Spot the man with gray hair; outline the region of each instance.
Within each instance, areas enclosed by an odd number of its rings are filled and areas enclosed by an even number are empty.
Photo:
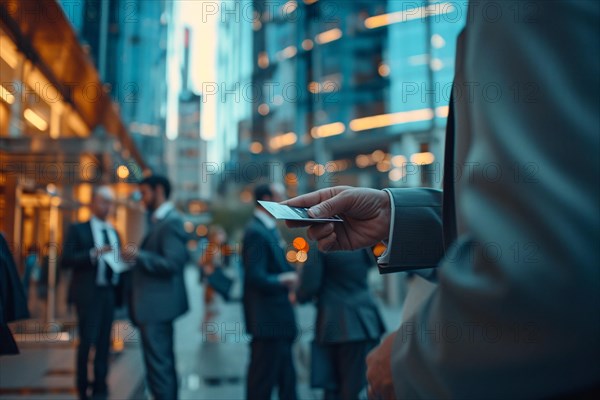
[[[62,266],[73,270],[69,291],[69,298],[75,303],[78,321],[79,341],[77,356],[77,368],[76,381],[79,399],[88,399],[88,360],[90,348],[95,346],[93,394],[94,398],[103,399],[108,397],[107,377],[111,330],[116,302],[116,288],[120,280],[119,274],[114,272],[107,261],[107,257],[119,257],[120,240],[115,228],[106,220],[113,208],[115,197],[111,188],[106,185],[95,188],[90,206],[92,214],[90,221],[71,225],[66,236]]]

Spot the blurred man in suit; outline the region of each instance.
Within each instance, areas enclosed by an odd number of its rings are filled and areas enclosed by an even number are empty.
[[[27,301],[23,287],[20,282],[17,269],[8,243],[2,232],[0,232],[0,356],[18,354],[19,350],[8,326],[8,323],[21,319],[29,318],[29,312],[27,306]]]
[[[596,1],[555,1],[507,2],[469,2],[468,20],[457,42],[456,75],[446,137],[443,192],[424,188],[377,190],[345,187],[329,188],[294,199],[289,205],[312,207],[308,214],[319,218],[341,213],[345,223],[312,225],[308,231],[311,238],[319,241],[319,247],[336,250],[363,247],[388,238],[389,250],[380,260],[380,266],[391,271],[436,267],[439,285],[411,315],[404,316],[401,327],[368,356],[368,374],[372,398],[599,398],[600,389],[600,322],[597,317],[600,303],[600,214],[599,155],[600,93],[600,3]],[[490,85],[502,89],[503,95],[491,99],[485,90],[465,90]],[[493,6],[497,18],[486,18],[480,11]],[[496,172],[492,177],[485,168],[491,165]],[[530,91],[515,93],[518,88]]]
[[[297,284],[297,274],[287,262],[285,256],[285,246],[276,225],[275,219],[262,207],[257,204],[252,219],[246,229],[243,241],[242,260],[245,273],[243,304],[247,332],[252,336],[250,361],[247,378],[247,399],[270,400],[274,387],[278,386],[280,400],[296,400],[296,378],[292,355],[292,345],[297,332],[295,317],[290,297],[290,289]],[[283,201],[283,188],[279,185],[260,184],[256,187],[254,193],[255,200]]]
[[[113,272],[105,255],[114,259],[119,256],[120,240],[116,231],[107,219],[111,212],[115,198],[112,189],[106,185],[95,188],[90,206],[92,217],[89,221],[71,225],[66,236],[62,267],[73,270],[69,291],[69,297],[75,304],[78,322],[79,342],[77,353],[77,367],[76,382],[80,399],[88,398],[88,360],[90,348],[95,346],[93,394],[94,398],[104,398],[108,396],[107,378],[111,331],[116,301],[116,289],[120,282],[119,274]]]
[[[132,265],[131,309],[132,319],[140,330],[148,385],[154,399],[169,400],[177,399],[178,386],[173,344],[173,321],[188,310],[188,303],[184,278],[184,267],[189,257],[187,249],[187,235],[184,229],[182,217],[169,200],[171,189],[170,181],[164,176],[154,175],[143,179],[139,185],[143,202],[149,214],[149,229],[139,249],[127,251],[125,257]]]
[[[311,386],[325,389],[325,400],[354,400],[359,398],[359,394],[366,386],[366,366],[365,359],[369,351],[377,345],[385,330],[383,321],[369,288],[367,280],[369,269],[375,265],[375,260],[368,250],[349,251],[330,253],[317,252],[315,247],[309,252],[309,257],[302,270],[300,285],[296,293],[299,302],[315,301],[317,306],[316,329],[311,355]]]

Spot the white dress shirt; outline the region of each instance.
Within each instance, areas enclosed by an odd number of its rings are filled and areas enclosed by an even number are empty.
[[[110,268],[103,259],[94,257],[95,250],[101,248],[106,245],[104,239],[103,230],[106,229],[108,234],[109,244],[113,249],[115,257],[120,257],[120,253],[118,237],[115,230],[110,223],[101,220],[94,215],[90,221],[90,225],[94,242],[94,249],[91,249],[90,253],[93,263],[98,265],[97,271],[96,284],[99,286],[106,286],[109,284],[106,280],[106,268]],[[113,273],[112,280],[112,284],[114,285],[118,284],[119,277],[119,273]]]
[[[151,219],[152,218],[152,222],[156,222],[165,218],[170,211],[174,208],[174,204],[172,202],[168,201],[163,203],[153,212]]]

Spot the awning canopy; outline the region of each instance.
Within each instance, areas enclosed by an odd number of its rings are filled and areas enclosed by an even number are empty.
[[[109,133],[116,136],[141,169],[145,170],[147,166],[120,118],[118,111],[109,94],[105,91],[96,69],[78,41],[75,34],[60,5],[55,0],[0,0],[0,21],[19,49],[43,73],[80,115],[91,131],[101,125]]]

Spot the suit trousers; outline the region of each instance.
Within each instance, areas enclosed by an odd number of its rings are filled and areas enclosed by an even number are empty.
[[[293,338],[254,338],[251,343],[251,356],[247,379],[247,387],[246,398],[249,400],[270,400],[273,389],[277,386],[280,400],[293,400],[297,399],[296,387],[296,374],[293,361],[292,350]]]
[[[86,304],[76,303],[76,310],[78,319],[79,339],[79,344],[77,352],[77,387],[80,398],[87,398],[88,380],[88,364],[89,352],[92,345],[95,347],[93,392],[97,395],[107,394],[108,389],[106,380],[108,372],[108,362],[110,346],[110,341],[115,305],[115,292],[112,286],[103,287],[95,286],[94,291],[94,300]]]
[[[177,399],[178,385],[173,346],[173,321],[166,321],[164,322],[138,324],[141,336],[144,360],[146,369],[146,380],[153,398],[163,400],[173,400]]]
[[[359,398],[359,394],[367,386],[366,373],[366,357],[370,351],[377,345],[378,341],[371,340],[323,345],[328,348],[334,373],[337,388],[333,390],[325,390],[325,400],[355,400]]]

